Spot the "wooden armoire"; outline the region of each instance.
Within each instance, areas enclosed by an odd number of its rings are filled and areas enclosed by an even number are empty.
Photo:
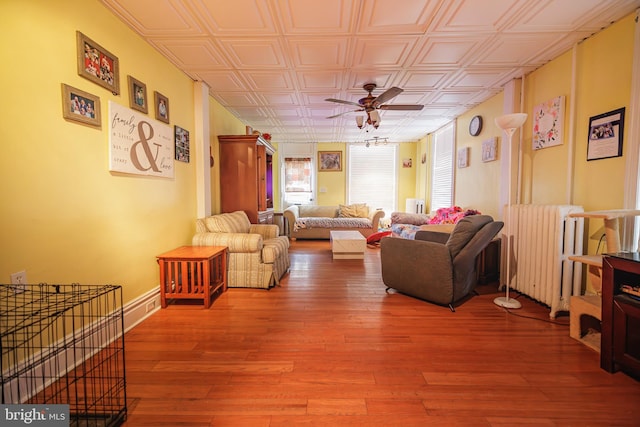
[[[273,172],[272,157],[275,151],[272,145],[259,135],[219,135],[220,190],[221,194],[221,213],[233,212],[239,210],[245,211],[251,223],[273,223]]]

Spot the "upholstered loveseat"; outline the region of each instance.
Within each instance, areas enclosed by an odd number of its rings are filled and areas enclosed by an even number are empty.
[[[363,236],[367,237],[378,231],[380,219],[384,217],[384,211],[371,209],[364,204],[356,204],[352,205],[324,206],[293,205],[287,208],[283,214],[288,225],[288,231],[290,239],[330,239],[330,230],[351,230],[360,231]]]
[[[288,252],[289,242],[286,236],[279,236],[279,226],[271,224],[251,224],[244,210],[201,218],[196,220],[196,233],[191,241],[194,246],[227,246],[229,251],[227,283],[229,287],[268,288],[279,283],[280,278],[286,273],[290,266],[290,262]]]

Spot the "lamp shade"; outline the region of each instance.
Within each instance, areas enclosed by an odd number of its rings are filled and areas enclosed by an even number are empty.
[[[518,128],[523,125],[527,118],[527,113],[512,113],[514,114],[509,114],[497,117],[495,120],[496,125],[503,130],[514,129]]]

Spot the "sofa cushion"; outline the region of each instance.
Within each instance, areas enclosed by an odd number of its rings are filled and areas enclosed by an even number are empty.
[[[298,231],[304,229],[312,229],[316,228],[327,229],[362,228],[371,228],[372,224],[371,220],[367,218],[334,218],[312,217],[307,217],[303,218],[300,218],[294,222],[294,231]]]
[[[212,216],[205,218],[205,223],[208,231],[218,233],[248,233],[251,225],[249,219],[244,211],[236,211],[231,213],[225,213]]]
[[[338,217],[345,218],[367,218],[369,215],[369,210],[367,205],[363,203],[364,204],[339,205],[338,210]]]
[[[298,206],[299,217],[321,217],[330,218],[337,217],[338,211],[337,206],[326,206],[306,205]]]

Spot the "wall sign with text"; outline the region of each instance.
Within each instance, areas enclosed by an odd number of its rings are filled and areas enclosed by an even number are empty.
[[[170,178],[174,177],[174,141],[172,128],[166,124],[150,118],[146,115],[110,101],[109,106],[109,171],[140,175],[147,175]]]

